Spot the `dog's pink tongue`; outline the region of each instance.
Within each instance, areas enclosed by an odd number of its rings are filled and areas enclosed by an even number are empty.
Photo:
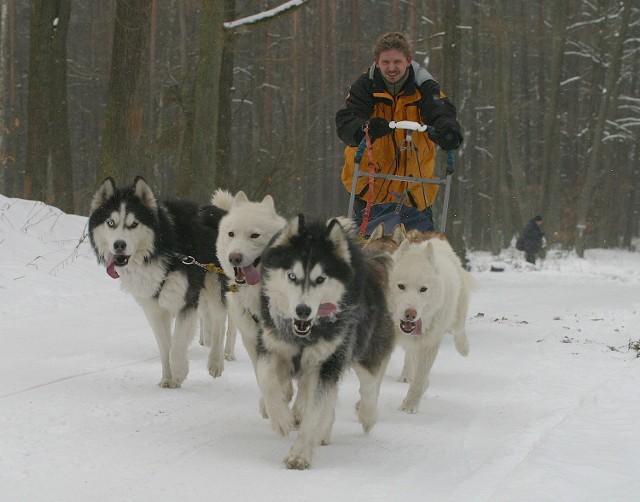
[[[242,267],[242,271],[245,277],[245,282],[250,285],[254,285],[259,283],[261,279],[260,273],[258,269],[253,265],[248,265],[250,266]]]
[[[420,318],[415,324],[415,328],[412,334],[415,335],[420,335],[422,332],[422,323]]]
[[[332,303],[323,303],[319,305],[319,306],[317,314],[318,317],[325,317],[337,312],[337,305],[336,305]]]
[[[115,269],[114,261],[114,257],[113,255],[109,255],[109,257],[106,270],[109,276],[115,279],[119,278],[120,277],[116,270]]]

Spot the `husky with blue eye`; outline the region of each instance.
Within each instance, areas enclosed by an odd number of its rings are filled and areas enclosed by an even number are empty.
[[[92,200],[88,228],[90,241],[99,263],[105,266],[109,276],[120,281],[121,288],[132,295],[143,310],[153,331],[159,348],[162,368],[161,388],[179,388],[189,372],[187,350],[196,333],[199,318],[206,337],[212,341],[207,368],[212,377],[220,377],[224,364],[224,343],[226,316],[224,297],[226,278],[219,273],[207,271],[193,262],[217,265],[215,246],[219,222],[226,211],[212,205],[201,208],[194,202],[183,200],[158,201],[151,189],[142,177],[136,177],[132,186],[119,188],[110,176],[99,186]]]
[[[297,437],[284,463],[291,469],[306,469],[310,467],[315,447],[330,442],[340,379],[350,367],[354,369],[360,381],[360,400],[356,406],[358,418],[365,432],[371,430],[377,419],[377,407],[380,385],[394,345],[394,326],[386,304],[387,275],[392,262],[388,254],[363,252],[352,230],[343,228],[338,220],[306,223],[302,214],[290,221],[275,237],[262,255],[262,327],[258,339],[257,377],[268,416],[277,433],[284,436],[297,426]],[[287,391],[292,376],[299,380],[298,391],[293,409],[289,408]]]

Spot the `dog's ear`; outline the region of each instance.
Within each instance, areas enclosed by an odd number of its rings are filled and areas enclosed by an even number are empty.
[[[405,239],[400,243],[400,245],[396,253],[394,253],[394,258],[398,257],[400,255],[404,252],[410,247],[411,243],[409,240]]]
[[[267,195],[262,199],[261,204],[267,207],[265,208],[271,213],[275,213],[275,204],[272,196],[271,195]]]
[[[433,263],[435,256],[434,246],[432,241],[431,240],[427,240],[425,245],[424,246],[425,253],[427,260]]]
[[[302,215],[297,215],[299,216],[293,218],[288,221],[282,230],[275,235],[270,245],[272,247],[283,246],[287,244],[293,236],[298,235],[300,231],[300,224],[304,225],[304,219]]]
[[[345,231],[337,219],[332,219],[329,223],[327,229],[329,239],[333,244],[336,250],[336,253],[338,257],[347,263],[351,263],[351,253],[349,247],[348,237]]]
[[[245,193],[242,191],[238,191],[235,196],[234,198],[233,205],[235,206],[243,204],[249,202],[249,200]]]
[[[378,225],[377,225],[371,234],[369,238],[370,240],[374,240],[382,238],[385,234],[385,227],[384,222],[382,222]]]
[[[145,207],[152,210],[157,210],[157,203],[154,195],[151,189],[144,179],[140,176],[136,176],[134,183],[134,195],[140,199]]]
[[[117,189],[115,182],[112,177],[107,177],[98,188],[93,197],[91,204],[91,211],[94,211],[100,207],[110,198],[116,193]]]
[[[393,230],[391,238],[392,238],[392,240],[398,244],[401,244],[405,239],[406,241],[406,235],[401,225],[396,225]]]

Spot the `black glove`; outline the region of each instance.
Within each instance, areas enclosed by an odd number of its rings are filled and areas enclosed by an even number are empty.
[[[368,124],[368,131],[370,139],[372,143],[377,139],[390,134],[394,131],[389,127],[389,122],[383,118],[379,117],[375,117],[364,123],[363,128],[364,131]]]
[[[462,132],[459,124],[454,118],[442,116],[435,120],[434,125],[434,132],[429,132],[429,137],[444,150],[455,150],[460,146],[463,140]]]

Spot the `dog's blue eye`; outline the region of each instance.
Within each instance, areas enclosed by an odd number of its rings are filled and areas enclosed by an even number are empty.
[[[426,292],[428,288],[426,287],[421,287],[420,290],[420,292]]]
[[[252,235],[251,233],[251,238],[254,239],[261,237],[259,236],[261,235],[257,233],[253,233]]]
[[[403,284],[399,284],[397,285],[400,290],[405,290],[405,285]]]
[[[106,224],[111,228],[115,227],[115,223],[113,219],[109,219],[111,220],[107,220]]]
[[[287,275],[289,280],[294,281],[296,281],[297,278],[295,274],[296,273],[290,272]]]

